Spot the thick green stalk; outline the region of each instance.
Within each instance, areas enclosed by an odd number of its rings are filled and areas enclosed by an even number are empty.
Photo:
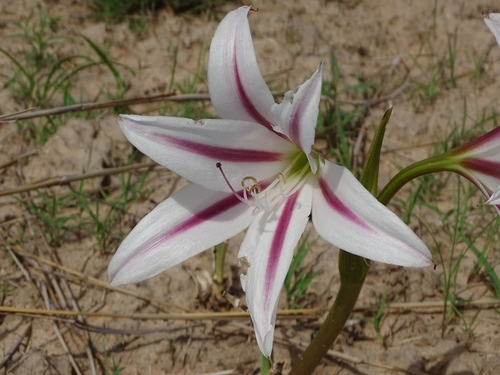
[[[339,290],[334,303],[327,317],[312,341],[292,369],[289,375],[306,375],[311,374],[331,347],[337,336],[342,330],[354,307],[362,287],[367,272],[370,264],[363,258],[341,250],[339,254],[339,270],[341,270],[341,282]]]
[[[271,363],[269,359],[264,355],[261,352],[261,362],[260,371],[261,375],[269,375],[271,368]]]

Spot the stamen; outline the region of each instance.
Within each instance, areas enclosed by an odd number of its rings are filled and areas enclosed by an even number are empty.
[[[252,186],[247,189],[249,193],[253,196],[259,194],[262,190],[261,186],[258,184],[253,184]]]
[[[279,172],[278,174],[278,178],[282,179],[282,181],[283,179],[282,184],[286,184],[286,177],[284,173],[283,172]]]
[[[278,179],[280,182],[279,186],[280,190],[280,195],[286,198],[287,196],[284,191],[283,187],[286,183],[286,176],[281,172],[279,172],[278,177]]]
[[[242,179],[241,184],[244,189],[245,192],[251,194],[249,195],[254,196],[262,192],[262,188],[261,186],[254,177],[250,176],[247,176]],[[251,187],[248,187],[246,182],[250,180],[253,184],[249,186]]]

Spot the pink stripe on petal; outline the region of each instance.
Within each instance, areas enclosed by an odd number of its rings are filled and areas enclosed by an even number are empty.
[[[197,213],[193,213],[193,216],[162,233],[154,239],[151,240],[149,244],[145,244],[145,247],[140,252],[134,253],[130,258],[123,261],[123,265],[130,263],[136,258],[140,257],[153,250],[162,244],[187,231],[209,220],[215,219],[219,215],[233,208],[239,204],[244,204],[232,194],[229,194],[228,196],[211,205]],[[120,268],[109,274],[111,281],[120,272]]]
[[[252,102],[246,92],[244,86],[243,81],[242,83],[237,59],[238,51],[237,53],[238,46],[235,39],[234,47],[235,52],[233,56],[233,68],[235,79],[237,94],[239,98],[241,103],[245,109],[248,115],[254,119],[254,121],[264,126],[270,130],[274,132],[272,125],[261,115]]]
[[[488,160],[475,158],[468,158],[460,161],[460,165],[465,168],[469,170],[475,171],[487,176],[496,177],[500,177],[500,163],[495,161]]]
[[[303,112],[305,108],[303,108],[304,106],[302,101],[295,109],[291,116],[291,119],[289,129],[289,134],[291,139],[298,147],[302,148],[302,146],[300,140],[300,128],[302,116]]]
[[[282,160],[283,156],[281,153],[266,151],[247,149],[235,149],[227,147],[214,146],[196,142],[184,140],[158,133],[151,133],[147,135],[152,139],[158,138],[168,143],[185,151],[191,152],[211,158],[218,161],[250,162],[272,162]]]
[[[364,229],[370,230],[371,228],[353,212],[333,193],[323,178],[319,178],[318,181],[320,189],[327,203],[333,210],[338,212],[343,218],[354,223],[358,225]]]
[[[221,200],[199,212],[194,214],[193,216],[185,221],[180,223],[169,231],[163,234],[139,254],[141,255],[149,251],[164,242],[188,230],[192,229],[198,225],[217,216],[226,211],[241,203],[243,203],[233,195],[229,195],[229,196]]]
[[[467,152],[476,150],[478,154],[482,152],[481,148],[487,147],[488,142],[493,142],[498,143],[500,136],[500,126],[491,131],[467,143],[456,148],[450,152],[451,155],[455,155],[462,154]]]
[[[312,81],[307,83],[307,87],[302,86],[305,91],[301,93],[299,103],[295,106],[291,116],[289,127],[289,135],[293,142],[303,149],[305,145],[301,145],[301,126],[311,126],[307,124],[302,124],[302,120],[306,111],[308,110],[307,106],[311,104],[311,98],[315,96],[317,89],[316,85]],[[310,80],[317,80],[323,78],[319,74],[319,79],[316,72]],[[315,123],[313,127],[315,129]]]
[[[266,271],[264,293],[264,308],[269,311],[274,282],[285,240],[295,206],[299,193],[297,192],[288,198],[280,215],[271,246]]]

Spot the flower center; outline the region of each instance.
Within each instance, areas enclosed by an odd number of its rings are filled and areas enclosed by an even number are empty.
[[[303,152],[299,152],[293,158],[289,165],[283,170],[279,172],[273,180],[259,181],[253,176],[246,176],[242,178],[241,183],[243,188],[240,193],[236,191],[230,183],[222,168],[222,163],[217,162],[216,166],[220,171],[224,179],[234,195],[241,201],[253,207],[257,210],[263,210],[270,211],[283,199],[293,195],[307,181],[307,177],[312,174],[307,156]]]

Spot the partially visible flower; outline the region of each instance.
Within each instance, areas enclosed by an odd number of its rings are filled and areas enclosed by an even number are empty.
[[[500,215],[500,184],[499,187],[492,193],[490,198],[488,199],[487,203],[491,205],[494,205],[499,213]]]
[[[428,173],[435,171],[448,171],[455,172],[468,179],[477,186],[487,199],[487,203],[494,205],[500,215],[500,127],[497,128],[480,137],[461,146],[455,148],[443,154],[417,163],[407,168],[417,171],[417,175]],[[496,13],[490,13],[484,20],[486,24],[493,33],[500,47],[500,14]]]
[[[496,39],[498,45],[500,46],[500,13],[491,13],[485,17],[484,21],[490,30],[494,35]]]
[[[487,203],[495,205],[500,204],[500,190],[498,190],[500,186],[500,127],[498,127],[488,133],[474,140],[452,150],[446,154],[446,160],[453,166],[449,169],[461,174],[475,184],[486,197],[488,199]]]
[[[218,27],[211,44],[208,71],[210,97],[222,120],[195,120],[167,117],[121,116],[120,125],[129,141],[156,161],[192,182],[159,205],[138,224],[120,246],[110,263],[108,273],[113,285],[140,281],[153,276],[249,228],[238,255],[249,264],[248,273],[241,277],[260,350],[270,357],[279,295],[293,256],[293,250],[303,232],[311,214],[316,231],[330,243],[352,253],[377,261],[406,266],[421,267],[431,264],[430,252],[419,238],[395,215],[371,195],[346,168],[321,159],[312,150],[321,94],[322,66],[297,90],[287,92],[281,104],[276,104],[260,73],[256,60],[247,18],[250,7],[242,7],[226,15]]]
[[[482,143],[481,148],[485,149],[485,145],[488,144],[489,153],[485,154],[487,161],[483,167],[480,167],[482,176],[489,175],[484,181],[482,190],[488,198],[487,204],[495,205],[498,212],[500,213],[500,137],[498,128],[473,142]],[[484,18],[485,23],[494,35],[498,45],[500,46],[500,13],[491,13]],[[486,194],[484,190],[488,191]]]

